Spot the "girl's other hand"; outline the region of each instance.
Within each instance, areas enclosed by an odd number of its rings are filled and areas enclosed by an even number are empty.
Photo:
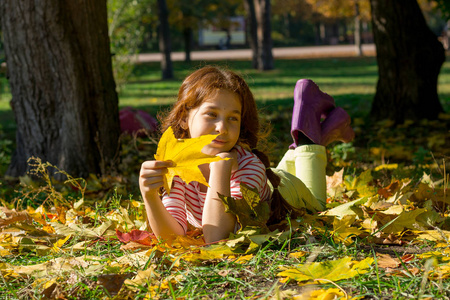
[[[232,173],[238,170],[238,162],[237,151],[234,149],[233,149],[229,152],[222,152],[216,155],[224,159],[225,158],[229,158],[228,160],[224,160],[216,162],[213,163],[226,164],[231,164],[231,171]]]
[[[168,172],[167,168],[173,166],[173,163],[170,161],[162,161],[153,160],[149,161],[145,161],[141,166],[140,174],[139,179],[139,184],[141,192],[144,195],[148,193],[153,193],[157,192],[163,185],[163,181],[164,175]]]

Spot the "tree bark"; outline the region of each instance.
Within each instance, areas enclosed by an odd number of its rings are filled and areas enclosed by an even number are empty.
[[[255,5],[258,24],[257,37],[258,35],[258,45],[260,56],[259,54],[258,70],[271,70],[274,68],[272,50],[271,27],[271,0],[256,0],[256,5]]]
[[[16,147],[7,174],[16,177],[25,174],[29,168],[27,160],[33,156],[49,162],[73,176],[87,177],[90,173],[105,174],[108,166],[112,164],[118,149],[118,140],[120,132],[118,112],[118,100],[113,77],[107,25],[106,0],[73,0],[33,1],[1,0],[0,7],[7,65],[12,96],[12,105],[17,125],[16,138]]]
[[[252,53],[252,66],[254,69],[258,69],[258,60],[259,54],[257,30],[257,22],[254,1],[252,0],[245,0],[244,3],[245,9],[247,13],[248,35],[248,39]]]
[[[359,4],[356,0],[355,5],[355,17],[354,22],[355,28],[354,32],[355,50],[356,56],[360,56],[359,57],[363,55],[361,37],[361,18],[359,6]]]
[[[171,46],[170,31],[168,19],[168,14],[169,14],[166,2],[166,0],[157,0],[158,8],[158,16],[160,24],[159,25],[159,49],[162,55],[161,65],[162,75],[162,80],[172,79],[174,78],[173,73],[173,69],[171,57]]]
[[[440,69],[445,59],[445,53],[441,43],[428,27],[416,0],[370,0],[374,38],[376,46],[379,76],[376,93],[372,106],[370,114],[374,120],[390,119],[402,124],[405,120],[435,119],[443,109],[437,94],[437,81]]]
[[[185,48],[185,62],[190,64],[191,60],[192,43],[193,37],[193,29],[190,27],[186,27],[183,29],[183,33]]]
[[[270,0],[245,0],[244,4],[247,12],[250,25],[250,43],[253,54],[253,67],[260,70],[270,70],[274,68],[274,65],[272,51],[271,26],[271,5]]]

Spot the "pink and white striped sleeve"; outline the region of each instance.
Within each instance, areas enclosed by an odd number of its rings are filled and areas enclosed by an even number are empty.
[[[162,199],[163,204],[168,212],[172,215],[183,228],[185,233],[187,232],[187,217],[185,199],[186,187],[184,182],[178,177],[173,177],[173,185],[170,191],[170,194],[165,194]]]
[[[232,174],[231,181],[231,196],[236,199],[242,199],[242,194],[240,188],[240,184],[243,183],[252,188],[256,189],[260,195],[261,201],[265,201],[269,199],[271,193],[270,188],[267,183],[267,178],[264,165],[262,163],[258,158],[251,154],[243,156],[239,162],[239,168],[236,172]]]

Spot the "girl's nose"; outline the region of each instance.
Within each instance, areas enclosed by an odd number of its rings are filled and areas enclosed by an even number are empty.
[[[216,123],[216,132],[220,133],[221,134],[226,133],[227,131],[227,127],[224,121],[221,120]]]

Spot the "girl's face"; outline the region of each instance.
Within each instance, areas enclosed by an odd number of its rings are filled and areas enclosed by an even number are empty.
[[[203,135],[212,134],[219,134],[211,143],[203,148],[202,152],[209,155],[216,155],[222,152],[229,152],[236,144],[239,138],[241,121],[241,103],[238,95],[227,90],[217,90],[219,91],[203,101],[201,105],[189,111],[187,119],[184,122],[183,127],[187,127],[191,138],[195,138]]]

